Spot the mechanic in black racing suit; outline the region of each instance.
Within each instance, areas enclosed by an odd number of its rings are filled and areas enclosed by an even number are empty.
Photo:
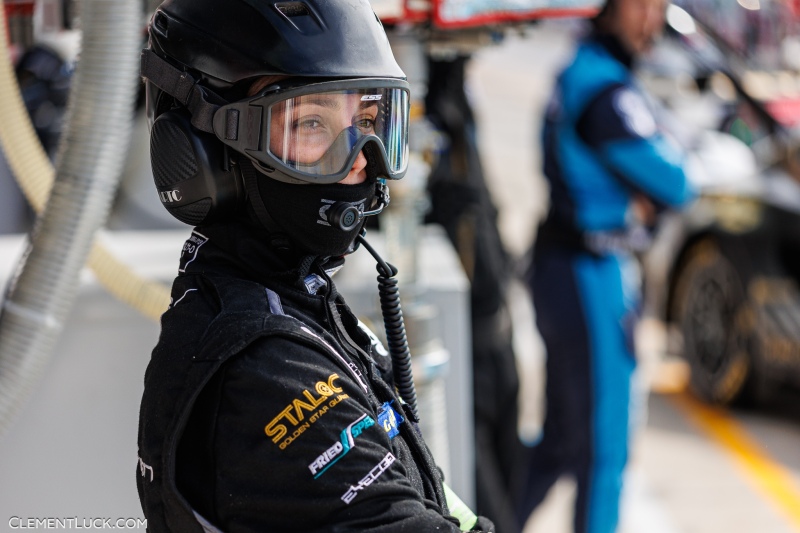
[[[300,532],[332,531],[407,532],[444,531],[494,531],[491,521],[470,514],[446,486],[419,432],[414,405],[395,379],[411,367],[394,367],[379,342],[365,331],[337,292],[330,276],[356,247],[356,239],[371,250],[361,234],[364,216],[378,213],[389,200],[384,179],[401,179],[407,164],[408,83],[394,59],[382,27],[366,0],[283,2],[260,0],[167,0],[155,11],[142,61],[151,124],[151,155],[154,177],[162,204],[178,219],[195,226],[183,249],[170,307],[162,318],[162,331],[146,373],[140,416],[137,484],[149,531]],[[388,279],[393,268],[378,259]]]

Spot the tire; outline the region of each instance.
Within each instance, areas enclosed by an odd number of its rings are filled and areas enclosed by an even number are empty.
[[[695,394],[707,402],[720,405],[749,403],[752,399],[753,367],[751,332],[752,314],[749,310],[741,277],[730,260],[725,257],[713,239],[707,238],[692,245],[686,254],[675,285],[674,316],[683,335],[683,355],[691,369],[690,387]]]

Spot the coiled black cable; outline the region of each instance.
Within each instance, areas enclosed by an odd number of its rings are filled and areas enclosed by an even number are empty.
[[[375,259],[377,263],[379,296],[386,334],[388,348],[392,361],[395,385],[401,397],[417,422],[419,417],[416,394],[411,365],[411,357],[402,312],[397,278],[393,277],[399,272],[394,266],[384,261],[374,249],[367,242],[362,234],[357,237],[357,241],[366,248]]]

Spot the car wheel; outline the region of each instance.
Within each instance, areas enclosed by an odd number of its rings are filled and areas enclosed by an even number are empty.
[[[732,263],[724,255],[712,239],[705,239],[693,245],[687,252],[675,286],[675,317],[683,336],[683,353],[691,369],[690,386],[697,395],[708,402],[724,405],[748,400],[749,384],[752,379],[752,359],[750,349],[750,337],[748,323],[752,323],[741,278]]]

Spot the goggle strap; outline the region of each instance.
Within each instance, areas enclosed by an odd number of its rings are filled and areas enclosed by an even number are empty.
[[[187,72],[178,69],[149,49],[144,49],[141,54],[140,65],[140,74],[163,91],[173,97],[190,111],[192,125],[199,130],[209,133],[213,133],[213,115],[225,102],[218,96],[199,85],[197,80]]]
[[[250,155],[257,160],[268,165],[270,161],[261,154],[262,131],[265,111],[262,107],[250,104],[246,101],[233,103],[218,107],[212,111],[216,114],[209,119],[212,125],[211,132],[215,134],[218,139],[238,152]]]

